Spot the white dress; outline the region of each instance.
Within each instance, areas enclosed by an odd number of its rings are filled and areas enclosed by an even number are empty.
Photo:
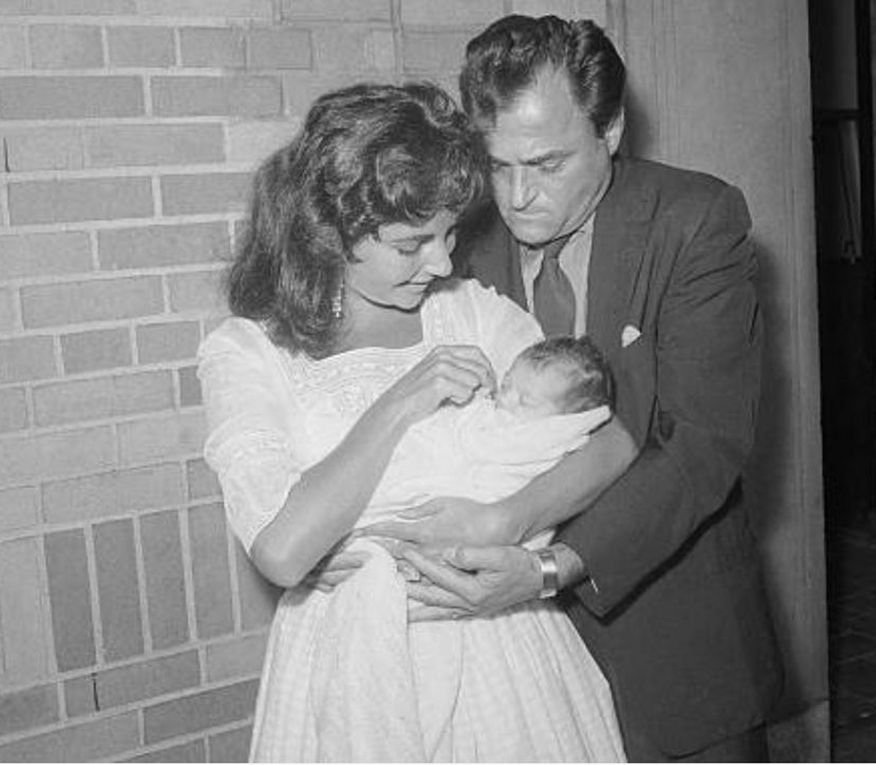
[[[624,761],[624,754],[608,685],[568,619],[552,602],[528,603],[487,618],[408,624],[405,587],[392,559],[379,546],[363,541],[372,554],[367,564],[331,594],[300,588],[288,590],[279,603],[269,638],[257,705],[250,758],[256,761]],[[473,282],[458,282],[429,295],[422,308],[423,341],[405,349],[368,348],[347,352],[318,361],[276,348],[257,323],[237,318],[227,320],[202,344],[199,369],[210,428],[204,455],[221,482],[230,526],[248,550],[259,531],[273,518],[302,472],[326,456],[366,408],[389,386],[436,345],[462,343],[480,345],[501,377],[519,351],[541,337],[536,322],[516,305]],[[372,504],[363,512],[359,526],[387,516],[386,505]]]

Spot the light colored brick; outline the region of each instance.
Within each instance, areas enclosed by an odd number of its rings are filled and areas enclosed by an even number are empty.
[[[5,26],[0,26],[0,69],[9,69],[24,68],[26,60],[25,53],[25,41],[24,28],[19,26]]]
[[[197,322],[172,322],[157,324],[147,324],[136,327],[136,338],[138,353],[138,359],[140,363],[148,363],[195,358],[200,340],[200,330]]]
[[[306,30],[285,28],[272,28],[270,29],[252,29],[249,34],[249,66],[254,68],[281,69],[310,69],[312,58],[310,36]]]
[[[123,422],[118,425],[118,435],[121,463],[125,465],[166,460],[170,458],[190,456],[201,453],[206,433],[206,426],[203,413],[199,410],[129,422]]]
[[[115,67],[168,67],[173,65],[175,58],[173,30],[169,28],[157,27],[107,27],[107,33],[109,65]]]
[[[366,57],[375,69],[387,75],[394,75],[396,69],[397,59],[395,35],[390,30],[373,30],[366,40]]]
[[[0,695],[0,736],[51,724],[58,721],[59,715],[56,685],[42,685]]]
[[[290,71],[283,74],[283,80],[285,100],[289,113],[293,115],[297,122],[301,120],[317,97],[326,92],[355,83],[358,79],[354,73],[350,72],[336,71],[325,73],[314,73],[299,71]]]
[[[167,215],[234,212],[243,210],[252,178],[250,173],[213,173],[194,175],[173,175],[163,176],[161,180],[162,212]]]
[[[96,520],[119,514],[181,504],[185,499],[182,473],[178,464],[165,463],[127,470],[120,470],[61,481],[48,482],[43,487],[43,515],[46,523],[71,523]]]
[[[206,2],[202,0],[134,0],[136,5],[136,11],[139,15],[148,16],[193,17],[215,17],[223,19],[259,19],[268,21],[272,19],[273,9],[271,0],[210,0]]]
[[[186,473],[189,499],[201,499],[221,496],[221,489],[216,475],[208,466],[204,459],[188,460],[186,467]]]
[[[163,312],[163,298],[160,278],[155,276],[136,277],[87,281],[64,284],[33,285],[22,288],[22,313],[25,327],[53,326],[91,321],[130,318],[155,314]]]
[[[0,762],[85,762],[110,759],[119,754],[136,748],[139,743],[139,733],[137,712],[129,712],[124,714],[68,727],[0,746]]]
[[[245,65],[245,40],[242,29],[236,28],[210,27],[212,28],[181,28],[180,35],[181,66],[191,67],[239,68]]]
[[[57,372],[54,353],[54,346],[52,338],[47,336],[14,338],[7,340],[0,340],[0,383],[12,383],[43,379],[55,376]]]
[[[474,3],[469,0],[443,0],[439,4],[432,0],[401,0],[401,20],[403,25],[448,26],[463,27],[469,26],[482,27],[504,15],[503,0],[480,0]]]
[[[31,128],[26,131],[10,131],[5,136],[8,166],[11,171],[82,169],[85,163],[81,131],[76,127],[68,128]]]
[[[198,406],[203,403],[202,394],[200,383],[197,377],[197,370],[195,366],[180,368],[177,372],[179,378],[180,398],[181,407]]]
[[[203,738],[198,738],[184,743],[157,749],[123,761],[133,763],[188,763],[219,762],[219,760],[212,759],[208,760],[206,752],[205,742]],[[238,762],[246,762],[245,757]],[[233,762],[230,760],[222,760],[226,762]]]
[[[0,119],[63,119],[129,117],[142,115],[144,111],[143,87],[140,78],[119,76],[93,77],[58,76],[54,77],[9,77],[0,79]]]
[[[147,745],[188,733],[219,726],[247,718],[253,713],[258,685],[258,680],[248,680],[227,686],[213,689],[148,707],[144,711],[144,725],[145,741]]]
[[[132,360],[128,330],[121,328],[116,329],[100,330],[68,334],[61,337],[61,346],[64,369],[67,375],[130,365]]]
[[[342,73],[348,75],[362,74],[376,71],[376,66],[370,55],[374,46],[371,42],[371,30],[361,26],[341,26],[315,28],[312,33],[314,53],[315,69],[322,74],[331,73]]]
[[[282,0],[281,10],[283,18],[297,21],[306,20],[373,21],[391,21],[391,0]]]
[[[190,635],[187,597],[180,530],[180,515],[175,509],[140,516],[140,536],[143,555],[145,586],[153,650],[161,650],[188,642]]]
[[[230,244],[225,223],[198,223],[200,224],[164,225],[125,229],[113,229],[101,231],[98,236],[100,266],[111,271],[129,268],[151,268],[228,260],[230,253]]]
[[[97,674],[97,691],[99,707],[104,709],[187,689],[199,684],[200,670],[197,652],[192,650],[186,652],[103,671]]]
[[[253,726],[249,725],[244,727],[218,733],[208,737],[210,756],[210,761],[227,763],[246,762],[248,757]]]
[[[89,165],[95,167],[106,167],[124,165],[189,164],[212,162],[221,162],[224,158],[223,133],[221,124],[203,124],[199,125],[139,125],[107,126],[85,129],[85,143]]]
[[[0,15],[113,15],[131,13],[135,10],[134,0],[1,0],[0,5]]]
[[[89,237],[85,232],[53,232],[49,233],[0,236],[0,280],[71,274],[90,271],[92,266]]]
[[[10,218],[13,225],[147,217],[154,213],[150,180],[146,177],[132,178],[98,178],[74,180],[38,181],[10,184],[9,193]]]
[[[115,661],[142,655],[144,651],[144,636],[139,597],[139,583],[134,542],[133,518],[124,518],[95,524],[92,528],[94,548],[94,566],[99,597],[101,630],[101,654],[106,661]]]
[[[97,472],[107,469],[115,465],[115,453],[112,432],[108,426],[41,435],[0,439],[0,485],[15,485]]]
[[[222,286],[222,271],[204,271],[168,275],[168,281],[170,294],[171,310],[175,312],[181,312],[197,310],[212,313],[227,313],[228,309]]]
[[[206,668],[208,680],[212,682],[255,675],[259,674],[264,656],[266,644],[266,635],[258,634],[237,638],[229,641],[208,645],[206,652]]]
[[[247,121],[230,123],[227,128],[228,138],[228,160],[235,162],[247,162],[254,166],[260,163],[276,150],[290,142],[298,131],[301,123],[300,119],[288,119],[281,121]]]
[[[47,533],[44,538],[47,578],[57,666],[61,672],[93,666],[96,659],[94,624],[92,617],[91,586],[84,529],[78,528]]]
[[[527,15],[538,16],[549,14],[568,19],[591,19],[604,28],[607,22],[607,0],[510,0],[510,12]]]
[[[100,68],[103,64],[102,44],[100,28],[95,26],[39,24],[29,28],[32,63],[35,68],[55,69],[60,68]]]
[[[15,328],[15,309],[14,305],[16,300],[15,292],[11,289],[0,289],[0,332],[4,333],[9,332]]]
[[[36,423],[41,426],[61,424],[150,412],[172,408],[174,402],[172,376],[166,369],[132,374],[51,384],[36,387],[33,392]]]
[[[16,431],[28,428],[28,416],[25,391],[21,388],[0,388],[0,433]]]
[[[44,592],[45,588],[39,562],[41,554],[37,540],[29,538],[0,543],[0,613],[3,617],[3,660],[0,664],[0,688],[39,682],[47,678],[51,670],[51,624]]]
[[[21,487],[4,490],[0,490],[0,533],[25,529],[37,525],[39,521],[39,497],[38,490],[34,487]]]
[[[444,33],[406,32],[403,36],[403,68],[405,72],[414,73],[449,72],[454,77],[458,76],[467,43],[472,35],[461,33]]]
[[[278,116],[282,111],[281,84],[275,76],[241,76],[228,77],[190,76],[168,77],[155,77],[152,81],[152,96],[155,114],[161,116],[205,116],[218,115],[260,117]],[[0,103],[0,117],[4,114]],[[3,91],[0,87],[0,98]]]

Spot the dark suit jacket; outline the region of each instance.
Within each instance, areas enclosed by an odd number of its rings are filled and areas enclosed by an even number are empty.
[[[587,582],[566,595],[568,613],[610,680],[627,742],[644,736],[663,753],[676,756],[692,752],[762,721],[779,690],[780,670],[761,579],[760,565],[741,490],[740,471],[752,444],[760,385],[761,323],[753,283],[756,261],[748,235],[750,220],[742,193],[715,178],[642,160],[615,159],[612,183],[596,211],[588,286],[587,331],[606,356],[617,382],[617,413],[642,451],[630,469],[587,510],[566,524],[558,536],[585,561],[599,592]],[[493,207],[461,241],[459,251],[473,276],[526,306],[516,244]],[[622,336],[629,325],[642,334],[623,348]]]

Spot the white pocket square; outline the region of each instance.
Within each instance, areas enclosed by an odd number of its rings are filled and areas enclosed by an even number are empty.
[[[621,340],[622,348],[626,348],[638,339],[641,335],[641,331],[636,327],[632,325],[626,325],[623,329],[621,336]]]

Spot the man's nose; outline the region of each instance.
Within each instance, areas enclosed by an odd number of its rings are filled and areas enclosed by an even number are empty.
[[[523,166],[519,167],[513,167],[511,173],[511,203],[513,208],[520,210],[526,208],[532,200],[534,195],[534,190],[531,181],[531,168]]]

